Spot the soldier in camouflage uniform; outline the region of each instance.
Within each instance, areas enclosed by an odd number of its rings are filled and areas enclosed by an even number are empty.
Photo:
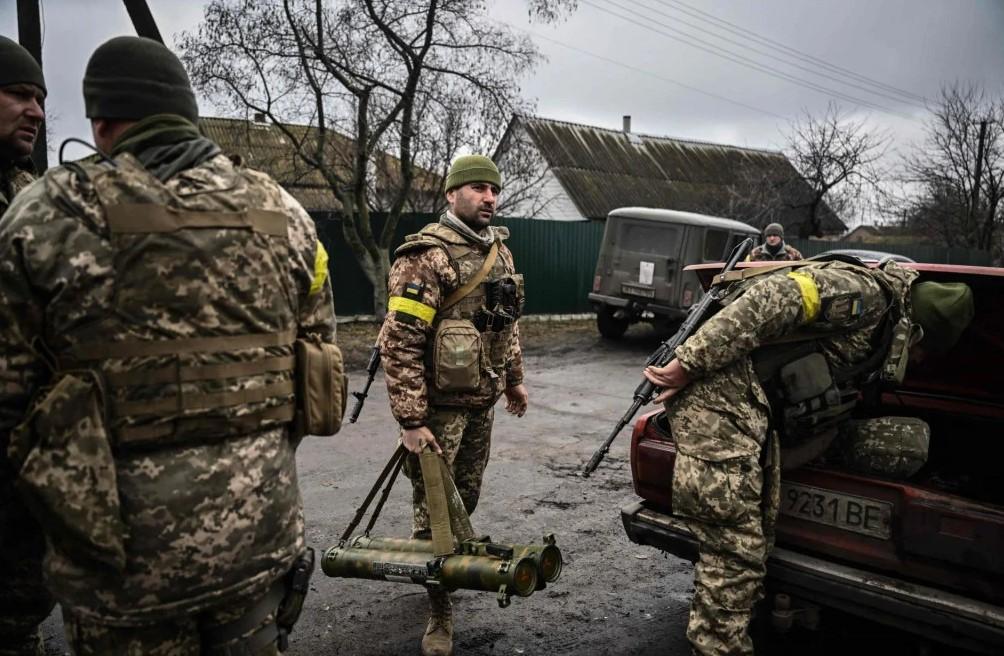
[[[798,250],[784,242],[784,230],[782,225],[778,223],[770,223],[764,230],[765,243],[755,247],[750,253],[748,260],[753,261],[796,261],[804,258]]]
[[[43,534],[14,487],[14,473],[6,457],[7,436],[0,430],[0,577],[5,591],[0,597],[0,656],[22,656],[43,653],[37,626],[51,611],[55,602],[43,585],[42,562],[45,547]],[[43,107],[46,90],[41,68],[27,50],[8,38],[0,36],[0,218],[4,215],[16,194],[34,179],[29,158],[44,117]]]
[[[194,126],[199,111],[183,65],[165,46],[148,39],[118,36],[99,47],[88,62],[84,84],[85,106],[102,159],[53,168],[20,194],[0,223],[0,352],[5,378],[0,399],[0,428],[6,460],[47,537],[46,582],[61,605],[68,642],[77,654],[275,654],[291,624],[279,604],[288,599],[285,576],[305,552],[302,510],[289,425],[294,416],[294,338],[307,336],[333,344],[335,327],[326,255],[305,210],[268,176],[236,166]]]
[[[454,479],[468,513],[474,512],[479,498],[483,473],[488,461],[495,402],[505,394],[507,411],[522,417],[527,407],[517,321],[523,302],[522,276],[516,274],[511,252],[501,243],[509,236],[507,228],[490,226],[502,180],[497,168],[489,158],[475,155],[456,158],[446,180],[449,209],[438,223],[428,225],[398,248],[390,276],[388,313],[378,338],[392,411],[402,428],[401,440],[411,453],[404,469],[413,482],[414,535],[427,535],[430,526],[421,474],[416,454],[428,447],[442,454],[451,465]],[[421,645],[426,656],[452,654],[452,619],[450,597],[445,591],[430,589],[431,616]],[[495,260],[480,284],[470,287],[479,271],[490,263]]]
[[[763,581],[779,500],[778,448],[771,448],[772,465],[764,472],[760,453],[783,410],[769,393],[770,380],[761,381],[757,356],[768,348],[793,349],[799,338],[809,339],[837,381],[839,372],[855,371],[862,377],[884,364],[884,354],[901,346],[904,358],[907,344],[888,337],[886,322],[899,316],[916,339],[911,322],[921,325],[926,336],[915,349],[949,348],[973,317],[972,293],[964,284],[914,283],[917,273],[890,263],[878,270],[835,261],[779,269],[734,283],[725,307],[676,350],[676,359],[663,368],[647,367],[644,375],[664,390],[655,401],[664,402],[677,451],[672,493],[673,513],[681,517],[700,542],[700,557],[695,569],[695,588],[687,634],[696,655],[715,656],[753,654],[753,646],[747,630],[753,606],[763,595]],[[845,419],[858,395],[850,388],[848,405],[831,408],[830,423]],[[782,440],[813,437],[809,435],[782,435]]]

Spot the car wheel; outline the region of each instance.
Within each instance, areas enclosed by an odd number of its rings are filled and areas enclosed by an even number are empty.
[[[614,317],[614,309],[609,307],[602,307],[597,314],[597,324],[598,330],[601,336],[607,339],[615,340],[621,338],[626,331],[630,323],[628,319],[619,319]]]

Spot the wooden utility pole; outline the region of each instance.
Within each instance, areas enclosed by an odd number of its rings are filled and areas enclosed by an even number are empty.
[[[39,0],[17,0],[18,36],[19,42],[34,58],[42,68],[42,49]],[[42,174],[47,168],[47,150],[46,125],[43,119],[36,137],[31,158],[37,172]]]
[[[975,172],[969,216],[969,225],[973,226],[976,215],[979,198],[979,192],[982,174],[983,156],[988,125],[988,121],[985,119],[980,122],[980,128],[976,161],[975,166]]]

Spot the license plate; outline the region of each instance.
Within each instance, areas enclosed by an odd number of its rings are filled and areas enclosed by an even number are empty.
[[[643,288],[622,284],[622,293],[645,298],[654,298],[656,290]]]
[[[831,526],[845,530],[883,539],[889,539],[893,505],[887,502],[851,495],[843,494],[812,486],[783,482],[781,489],[781,502],[780,513],[801,519]]]

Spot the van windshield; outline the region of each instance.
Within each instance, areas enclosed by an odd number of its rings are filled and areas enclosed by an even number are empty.
[[[678,228],[650,222],[632,222],[624,221],[620,231],[620,246],[622,250],[636,253],[666,256],[676,252],[678,244]]]

